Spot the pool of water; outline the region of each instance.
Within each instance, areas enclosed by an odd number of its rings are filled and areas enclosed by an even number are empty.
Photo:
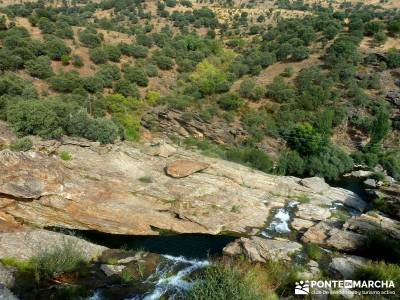
[[[221,254],[223,249],[227,244],[236,239],[236,237],[223,235],[189,234],[171,235],[161,236],[140,236],[120,235],[108,234],[92,231],[80,231],[77,234],[85,239],[97,244],[116,249],[123,248],[129,250],[142,250],[154,253],[175,256],[183,256],[187,258],[205,259],[207,257]]]

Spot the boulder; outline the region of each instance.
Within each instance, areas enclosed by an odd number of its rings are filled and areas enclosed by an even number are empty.
[[[241,238],[230,243],[223,250],[224,255],[234,256],[243,255],[247,257],[250,261],[254,262],[279,261],[279,260],[290,261],[292,255],[302,249],[302,245],[296,242],[291,241],[283,239],[268,239],[255,236],[248,238]]]
[[[177,149],[163,141],[160,142],[155,144],[151,146],[148,153],[155,156],[158,156],[166,158],[171,156],[176,153]]]
[[[209,167],[209,164],[201,162],[186,160],[177,160],[167,165],[165,169],[166,173],[170,176],[175,178],[179,178],[186,177],[194,173],[199,172]]]
[[[372,171],[364,170],[357,170],[355,171],[350,172],[352,173],[345,174],[345,177],[364,178],[367,178],[371,176],[373,173]]]
[[[100,268],[105,274],[108,277],[115,275],[120,275],[125,268],[125,266],[123,265],[118,265],[102,264],[100,267]]]
[[[377,213],[372,213],[370,214],[361,214],[363,215],[353,217],[347,220],[343,227],[350,230],[360,233],[365,234],[376,232],[384,232],[392,237],[396,239],[400,239],[400,222],[396,220],[387,217],[381,214]]]
[[[312,191],[316,193],[320,193],[325,191],[329,189],[329,185],[327,184],[323,178],[319,177],[312,177],[308,178],[305,178],[300,180],[300,184],[311,189]]]
[[[375,180],[371,178],[367,179],[363,182],[363,183],[366,188],[377,188],[377,184],[376,180]]]
[[[292,222],[291,223],[291,227],[296,230],[298,231],[305,230],[314,225],[315,223],[311,221],[298,218],[294,218]]]
[[[90,260],[100,255],[107,248],[102,246],[97,245],[76,237],[46,230],[38,229],[34,229],[30,230],[26,230],[6,233],[0,233],[0,258],[11,257],[22,260],[29,259],[37,255],[42,251],[46,249],[50,250],[56,246],[61,247],[66,244],[71,245],[79,249],[86,259]]]
[[[9,288],[12,288],[15,282],[15,276],[17,271],[15,268],[3,266],[0,262],[0,284],[1,284]]]
[[[320,221],[328,219],[331,215],[329,208],[314,205],[312,204],[306,203],[304,204],[299,204],[297,207],[298,209],[295,214],[297,218],[313,221]]]
[[[0,300],[18,300],[18,298],[5,286],[1,284],[0,285]]]
[[[317,224],[309,228],[303,235],[301,239],[304,243],[314,243],[319,245],[328,247],[336,249],[342,251],[354,251],[359,249],[364,246],[366,241],[366,237],[360,234],[349,231],[346,231],[338,228],[338,224],[331,221],[325,221]]]
[[[334,257],[329,265],[329,273],[335,278],[353,279],[357,269],[367,264],[368,260],[362,257],[350,255],[339,257]]]

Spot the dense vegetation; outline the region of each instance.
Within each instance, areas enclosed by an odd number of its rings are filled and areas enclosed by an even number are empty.
[[[299,1],[277,1],[277,6],[287,10],[308,11],[303,16],[286,18],[267,9],[254,19],[244,11],[236,13],[231,12],[228,20],[224,22],[206,5],[194,5],[189,1],[158,1],[154,11],[144,1],[109,0],[96,3],[81,1],[49,7],[42,1],[7,6],[1,10],[6,16],[1,18],[0,81],[0,118],[9,122],[19,135],[37,134],[45,138],[57,138],[64,134],[83,137],[103,143],[111,143],[119,139],[138,140],[141,114],[153,106],[164,106],[180,110],[189,123],[195,111],[204,122],[222,121],[231,124],[239,122],[248,134],[246,139],[224,147],[216,146],[210,147],[221,157],[249,165],[262,171],[299,176],[321,176],[335,178],[352,168],[354,164],[365,164],[372,168],[380,163],[393,177],[400,178],[399,146],[385,141],[398,137],[399,121],[393,118],[392,107],[385,99],[380,77],[385,70],[400,67],[400,52],[392,48],[382,55],[360,51],[360,45],[365,38],[371,39],[372,46],[384,44],[388,38],[396,38],[400,31],[400,17],[398,12],[360,4],[353,6],[344,4],[338,9],[316,5],[311,6]],[[288,64],[287,68],[267,84],[262,84],[263,70],[277,63]],[[345,150],[332,137],[343,131],[352,132],[353,143]],[[285,144],[283,148],[278,149],[279,157],[271,158],[264,147],[269,138]],[[177,79],[165,92],[160,92],[153,84],[165,76]],[[40,39],[18,23],[21,18],[27,19],[31,27],[40,33]],[[295,71],[289,66],[312,58],[313,63]],[[106,39],[110,33],[123,35],[125,39]],[[220,2],[221,7],[231,7],[231,2]],[[36,80],[43,82],[45,89],[37,87]],[[101,16],[96,13],[111,11],[109,15]],[[171,8],[186,7],[185,12]],[[356,141],[355,136],[362,136],[362,142]]]

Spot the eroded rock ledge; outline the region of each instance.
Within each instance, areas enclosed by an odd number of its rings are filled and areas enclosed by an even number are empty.
[[[197,153],[181,149],[171,150],[172,146],[164,143],[153,145],[132,145],[125,143],[103,146],[86,141],[75,140],[68,138],[60,142],[35,140],[35,151],[23,152],[0,151],[0,219],[43,227],[52,226],[84,230],[96,230],[112,234],[156,235],[161,229],[180,233],[200,233],[217,234],[222,232],[245,233],[253,233],[264,225],[271,208],[283,206],[287,200],[307,196],[314,205],[331,205],[332,202],[337,201],[362,211],[366,205],[356,194],[343,189],[330,187],[320,178],[301,179],[293,177],[282,177],[265,174],[231,162],[205,157]],[[166,174],[165,167],[176,161],[189,161],[198,163],[203,167],[188,175],[186,168],[184,178],[174,178]],[[73,158],[68,161],[60,160],[58,153],[66,150]],[[158,147],[168,147],[168,154],[164,151]]]

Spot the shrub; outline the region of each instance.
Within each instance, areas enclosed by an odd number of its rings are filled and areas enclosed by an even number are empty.
[[[25,137],[20,139],[19,139],[14,142],[10,144],[10,149],[13,151],[27,151],[31,149],[33,145],[33,144],[30,138]]]
[[[395,290],[395,295],[386,294],[385,298],[390,299],[397,299],[398,295],[400,292],[400,288],[397,283],[400,281],[400,266],[396,264],[387,264],[384,262],[370,262],[366,265],[361,267],[356,271],[355,278],[356,280],[377,281],[392,281],[395,283],[394,292]],[[388,290],[385,287],[384,290]]]
[[[120,79],[122,80],[117,81],[114,86],[114,92],[122,95],[126,97],[140,98],[140,94],[138,88],[136,84],[124,79]]]
[[[132,83],[135,83],[140,86],[144,86],[144,87],[148,85],[148,79],[146,74],[142,68],[138,67],[129,66],[124,69],[124,75],[125,79],[126,79]]]
[[[75,270],[81,266],[86,260],[83,255],[81,250],[75,242],[65,240],[61,245],[56,245],[48,249],[44,249],[34,258],[34,262],[36,266],[39,273],[40,278],[50,278],[57,274],[65,272],[69,272]]]
[[[104,51],[105,51],[107,56],[110,61],[115,62],[119,62],[121,57],[121,53],[120,49],[116,46],[112,45],[105,45],[104,47]]]
[[[100,66],[98,72],[97,70],[96,77],[97,77],[101,78],[103,82],[105,87],[112,87],[114,81],[118,80],[121,78],[121,74],[118,66],[114,64],[104,64]]]
[[[102,78],[95,76],[91,76],[83,78],[83,87],[90,93],[102,92],[104,85]]]
[[[73,55],[72,58],[72,63],[74,66],[79,68],[83,66],[84,64],[82,58],[78,55]]]
[[[235,93],[229,93],[223,95],[218,98],[217,102],[220,107],[225,110],[231,111],[232,110],[237,110],[244,105],[244,101]]]
[[[207,95],[215,93],[227,91],[229,87],[226,74],[222,71],[207,61],[205,60],[197,65],[195,70],[190,77],[191,81],[196,84],[198,88],[203,95]]]
[[[81,79],[79,75],[80,74],[75,71],[71,71],[64,73],[60,73],[55,76],[51,77],[49,81],[52,88],[53,89],[58,92],[66,93],[70,93],[74,90],[80,87],[81,87]]]
[[[86,28],[86,29],[80,32],[79,31],[78,37],[79,41],[85,46],[91,48],[99,47],[100,46],[102,41],[101,37],[97,34],[96,30],[91,28]]]
[[[284,151],[279,157],[279,158],[276,170],[277,174],[284,175],[294,175],[299,176],[303,175],[305,168],[305,163],[304,161],[299,154],[295,151]]]
[[[26,68],[28,72],[31,76],[39,78],[44,79],[48,78],[54,75],[53,71],[49,57],[45,56],[40,56],[32,60],[27,61],[25,64]]]
[[[391,48],[393,49],[389,49],[387,56],[387,66],[390,68],[396,68],[400,67],[400,51],[397,50],[397,49]]]
[[[16,132],[26,135],[39,135],[45,138],[58,138],[63,132],[61,121],[59,117],[45,101],[33,100],[22,100],[9,106],[7,110],[7,120]]]
[[[265,298],[259,290],[259,288],[256,283],[252,279],[254,278],[244,276],[236,269],[229,266],[225,266],[222,264],[217,264],[206,269],[203,273],[200,279],[196,281],[192,287],[188,292],[187,299],[190,300],[223,300],[227,299],[234,300],[260,300]]]
[[[71,54],[71,50],[66,44],[63,40],[56,37],[50,36],[52,37],[47,37],[45,42],[44,43],[44,47],[45,51],[50,58],[54,60],[61,60],[62,56]]]
[[[162,70],[169,70],[173,68],[174,66],[174,60],[164,55],[156,55],[152,58],[156,65]]]
[[[88,127],[85,133],[85,137],[89,139],[101,142],[103,144],[113,143],[118,137],[118,133],[119,131],[117,126],[110,120],[103,118],[99,118],[95,119],[92,119],[89,123]]]
[[[144,46],[140,45],[134,45],[134,47],[133,45],[130,53],[131,55],[132,56],[136,58],[146,58],[148,54],[148,48]]]
[[[89,52],[90,59],[96,64],[102,64],[107,62],[108,60],[108,54],[104,48],[98,47],[96,48],[90,49]]]
[[[72,159],[72,155],[68,152],[66,151],[62,151],[59,156],[60,156],[61,159],[65,161],[68,161]]]

